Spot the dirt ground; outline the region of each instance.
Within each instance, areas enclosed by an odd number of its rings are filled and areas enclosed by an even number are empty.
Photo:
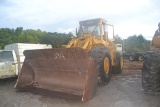
[[[52,96],[44,95],[43,93],[39,94],[34,94],[36,93],[18,91],[13,88],[16,81],[16,78],[7,79],[3,80],[0,80],[0,107],[160,107],[160,93],[156,92],[146,92],[142,89],[141,82],[141,70],[143,63],[141,62],[132,62],[125,60],[124,70],[121,74],[113,75],[111,80],[108,85],[104,86],[98,86],[96,96],[89,101],[85,102],[82,102],[77,100],[60,98],[53,95]]]

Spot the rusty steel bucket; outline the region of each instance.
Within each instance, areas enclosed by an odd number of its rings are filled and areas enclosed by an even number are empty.
[[[98,82],[97,72],[96,72],[94,59],[92,59],[84,49],[78,48],[59,48],[55,49],[48,49],[32,50],[28,50],[24,51],[25,58],[24,63],[18,77],[17,82],[15,86],[16,89],[22,89],[20,90],[30,89],[34,88],[47,90],[51,92],[59,92],[63,93],[72,94],[80,97],[82,101],[86,101],[93,97],[95,95]]]

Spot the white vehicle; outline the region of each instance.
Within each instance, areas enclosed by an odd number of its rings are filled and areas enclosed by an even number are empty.
[[[8,78],[17,76],[20,71],[25,58],[24,54],[23,56],[23,51],[25,50],[40,49],[45,49],[52,48],[52,46],[51,45],[41,44],[34,44],[18,43],[13,43],[15,44],[10,44],[5,46],[4,49],[5,50],[0,50],[0,79]]]
[[[122,44],[116,44],[116,50],[122,53],[123,49],[122,51]]]

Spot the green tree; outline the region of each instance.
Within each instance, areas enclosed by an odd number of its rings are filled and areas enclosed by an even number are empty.
[[[113,41],[117,44],[123,44],[123,42],[122,38],[117,35],[115,35],[114,38],[115,41]]]
[[[129,36],[128,38],[124,40],[124,49],[125,51],[130,53],[135,52],[140,52],[145,53],[149,48],[151,41],[145,39],[142,35],[137,35],[139,36],[135,35],[132,35],[134,36]]]

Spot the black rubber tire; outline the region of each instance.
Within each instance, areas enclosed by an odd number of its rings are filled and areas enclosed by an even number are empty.
[[[96,65],[96,69],[98,73],[99,84],[103,84],[104,85],[108,84],[108,83],[110,80],[112,73],[111,59],[110,56],[109,52],[107,48],[103,46],[100,46],[96,47],[92,49],[91,50],[89,53],[89,54],[95,61]],[[110,66],[109,64],[110,70],[109,68],[109,73],[106,75],[104,71],[104,61],[105,57],[108,57],[109,58],[109,62]]]
[[[160,91],[160,52],[158,51],[149,51],[148,53],[147,51],[146,57],[145,55],[142,71],[142,86],[145,91],[154,91],[152,92]]]
[[[113,67],[113,73],[117,74],[121,73],[123,69],[122,70],[121,63],[121,56],[123,59],[123,55],[119,52],[116,52],[116,64],[117,62],[116,66]]]
[[[144,62],[144,57],[145,56],[141,55],[138,57],[138,60],[142,62],[143,60]]]
[[[129,61],[134,61],[135,57],[132,55],[129,56]]]

